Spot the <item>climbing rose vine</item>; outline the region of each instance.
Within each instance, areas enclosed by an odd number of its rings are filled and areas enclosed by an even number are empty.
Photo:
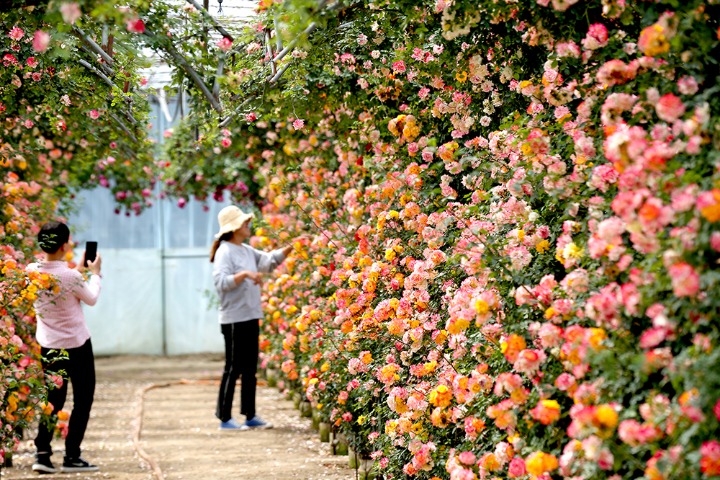
[[[47,386],[62,381],[56,376],[43,377],[39,362],[40,349],[34,339],[35,321],[32,303],[44,290],[53,289],[53,279],[47,275],[25,274],[25,267],[39,251],[34,242],[40,225],[49,220],[64,217],[71,206],[73,194],[83,188],[106,187],[113,191],[119,203],[128,213],[139,212],[150,204],[149,193],[155,180],[155,168],[151,144],[146,137],[147,99],[135,89],[141,78],[135,73],[139,66],[136,50],[131,38],[110,25],[126,16],[109,4],[61,2],[47,9],[13,1],[0,7],[0,238],[0,401],[0,468],[23,434],[39,421],[46,421],[53,408],[46,401]],[[103,23],[107,33],[124,46],[114,53],[107,45],[101,51],[107,58],[98,62],[99,53],[91,51],[89,45],[101,43]],[[81,17],[84,10],[104,19],[98,23],[90,16]],[[82,22],[82,30],[75,29]]]
[[[330,10],[313,11],[308,2],[263,3],[258,23],[248,32],[246,55],[227,66],[228,95],[242,107],[221,129],[204,127],[215,115],[187,121],[170,140],[169,158],[199,129],[194,160],[182,159],[199,181],[178,183],[179,176],[166,171],[170,192],[187,196],[234,189],[236,178],[257,184],[265,221],[253,241],[265,247],[306,230],[315,234],[267,288],[262,365],[283,372],[283,388],[300,389],[325,421],[350,437],[355,450],[376,460],[386,478],[709,478],[718,473],[719,392],[717,319],[720,200],[718,161],[718,2],[526,1],[388,2],[339,2]],[[289,20],[309,14],[322,24],[274,67],[288,67],[279,86],[265,84],[274,54],[307,25]],[[288,21],[272,38],[258,35],[277,18]],[[257,85],[266,85],[263,97],[252,97]]]

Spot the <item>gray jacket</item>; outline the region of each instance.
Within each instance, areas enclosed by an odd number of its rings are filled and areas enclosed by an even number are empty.
[[[241,271],[255,271],[263,273],[268,273],[275,269],[285,258],[281,249],[267,253],[256,249],[246,244],[238,245],[229,242],[223,241],[216,252],[213,270],[214,283],[220,299],[219,320],[221,324],[227,324],[263,318],[260,286],[254,283],[250,278],[236,285],[234,281],[234,274]]]

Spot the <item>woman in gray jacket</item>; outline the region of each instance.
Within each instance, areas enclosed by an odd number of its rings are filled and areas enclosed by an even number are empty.
[[[272,428],[271,424],[260,418],[255,412],[256,375],[259,352],[259,320],[262,316],[261,295],[262,274],[271,272],[287,257],[292,247],[288,246],[268,253],[256,249],[245,243],[252,235],[251,222],[255,215],[246,213],[236,206],[227,206],[218,213],[220,228],[211,249],[210,262],[214,263],[213,272],[214,283],[220,299],[219,318],[225,345],[225,364],[219,392],[216,414],[220,421],[220,429],[246,430],[252,428]],[[235,387],[237,379],[241,378],[240,405],[240,414],[247,418],[243,424],[234,419],[231,413]]]

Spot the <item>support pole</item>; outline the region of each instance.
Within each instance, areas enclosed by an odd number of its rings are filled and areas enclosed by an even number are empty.
[[[207,8],[203,8],[203,6],[199,5],[196,0],[185,0],[189,3],[195,7],[204,17],[208,19],[216,30],[222,35],[232,41],[234,40],[233,36],[222,27],[212,15],[208,12]]]
[[[200,76],[189,64],[185,58],[176,50],[172,44],[168,44],[164,46],[164,50],[170,55],[185,72],[198,89],[200,90],[211,105],[218,113],[223,114],[223,108],[217,99],[212,94],[212,93]],[[156,37],[152,32],[146,29],[144,34],[150,37]]]
[[[113,58],[102,48],[87,35],[83,30],[78,27],[73,27],[73,31],[78,35],[80,39],[84,41],[90,48],[104,60],[107,64],[113,66],[114,62]]]

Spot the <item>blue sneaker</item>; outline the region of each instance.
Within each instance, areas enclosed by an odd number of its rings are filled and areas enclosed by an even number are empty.
[[[246,421],[244,425],[249,429],[267,429],[274,428],[272,424],[263,420],[263,419],[256,415],[252,418]]]
[[[219,428],[221,430],[246,430],[249,428],[244,424],[242,424],[235,420],[236,419],[231,418],[231,419],[225,422],[221,422]]]

